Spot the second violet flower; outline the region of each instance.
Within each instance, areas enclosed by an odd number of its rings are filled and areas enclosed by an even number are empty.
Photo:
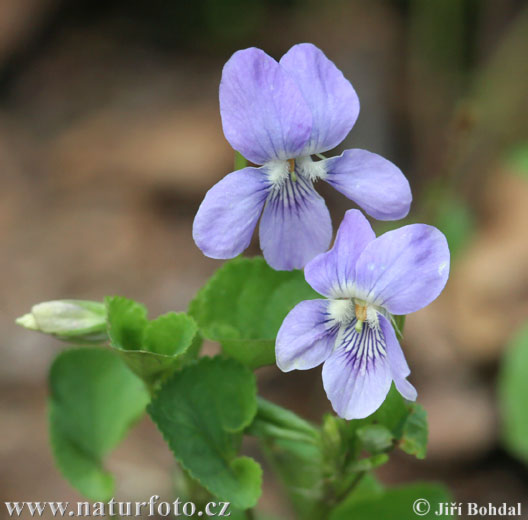
[[[247,248],[260,216],[260,244],[268,264],[279,271],[302,268],[315,256],[327,250],[332,237],[331,219],[324,200],[313,188],[315,180],[324,180],[356,203],[370,215],[381,220],[394,220],[402,218],[408,213],[411,201],[410,187],[402,172],[392,163],[376,154],[360,149],[347,150],[338,157],[314,161],[311,156],[333,149],[346,137],[358,117],[359,101],[353,87],[336,66],[316,47],[310,44],[300,44],[292,47],[278,62],[259,49],[251,48],[236,52],[224,66],[220,88],[220,107],[224,133],[233,148],[258,167],[247,167],[229,174],[209,190],[197,213],[193,227],[193,239],[206,256],[219,259],[233,258]]]
[[[444,288],[449,274],[450,253],[445,236],[436,228],[422,224],[408,225],[376,237],[366,218],[357,210],[349,210],[346,214],[331,250],[316,257],[305,268],[305,280],[319,293],[328,298],[302,301],[286,317],[278,333],[276,344],[276,354],[278,367],[286,372],[296,369],[305,370],[323,364],[322,377],[325,390],[337,414],[346,419],[364,418],[373,413],[383,402],[393,382],[403,397],[409,400],[416,400],[416,389],[407,381],[410,371],[391,322],[391,315],[404,315],[417,311],[432,302]]]

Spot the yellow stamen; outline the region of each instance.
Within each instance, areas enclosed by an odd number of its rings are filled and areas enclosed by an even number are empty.
[[[295,159],[288,159],[289,167],[289,171],[291,175],[291,178],[294,183],[297,179],[297,177],[295,171]]]
[[[367,318],[367,306],[359,303],[355,303],[355,313],[357,321],[355,325],[355,330],[359,333],[362,331],[363,325]]]
[[[362,321],[362,322],[366,321],[367,317],[367,306],[362,304],[355,303],[355,314],[358,321]]]

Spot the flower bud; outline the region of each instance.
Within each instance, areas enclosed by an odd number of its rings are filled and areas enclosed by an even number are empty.
[[[102,343],[106,338],[106,309],[103,303],[90,301],[76,300],[56,300],[37,304],[31,308],[31,312],[20,317],[16,320],[17,324],[28,329],[37,331],[52,335],[63,340],[85,343]]]

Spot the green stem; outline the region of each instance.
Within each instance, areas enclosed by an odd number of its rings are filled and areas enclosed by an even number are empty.
[[[262,422],[270,423],[281,428],[302,433],[306,436],[316,440],[319,434],[318,429],[307,421],[301,418],[292,412],[260,397],[257,397],[257,414],[256,418]]]
[[[406,317],[405,315],[391,315],[391,322],[395,330],[398,340],[402,341],[403,337],[403,331],[405,323]]]
[[[367,473],[367,471],[360,471],[355,477],[352,481],[349,486],[345,487],[344,490],[339,493],[337,493],[335,499],[336,503],[339,503],[351,493],[353,492],[355,488],[356,488]]]
[[[251,520],[255,520],[255,514],[253,509],[249,509],[245,510],[245,515],[246,519]]]
[[[261,438],[271,438],[295,441],[312,444],[317,444],[317,439],[313,436],[302,432],[288,429],[256,418],[247,431],[248,434]]]

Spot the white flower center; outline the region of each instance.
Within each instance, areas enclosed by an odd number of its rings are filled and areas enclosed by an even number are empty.
[[[357,298],[351,298],[349,299],[342,299],[330,300],[328,308],[328,312],[331,318],[342,326],[348,326],[355,318],[356,322],[356,330],[361,331],[362,325],[365,321],[371,328],[377,330],[379,327],[378,313],[382,310],[369,303]]]
[[[291,172],[292,167],[295,164],[293,160],[274,160],[267,162],[264,166],[266,170],[269,180],[273,185],[277,186],[281,186]]]
[[[264,164],[264,167],[271,183],[276,186],[281,186],[290,174],[292,179],[296,181],[296,171],[308,180],[313,182],[318,179],[325,179],[327,174],[324,161],[313,161],[310,156],[305,156],[294,159],[282,160],[272,160]]]
[[[328,310],[330,317],[341,325],[346,325],[352,322],[355,316],[354,307],[353,302],[349,299],[339,299],[337,300],[330,300]]]
[[[297,163],[299,170],[302,174],[313,182],[319,179],[325,180],[327,173],[325,165],[325,161],[313,161],[310,156],[305,156],[297,159]]]

